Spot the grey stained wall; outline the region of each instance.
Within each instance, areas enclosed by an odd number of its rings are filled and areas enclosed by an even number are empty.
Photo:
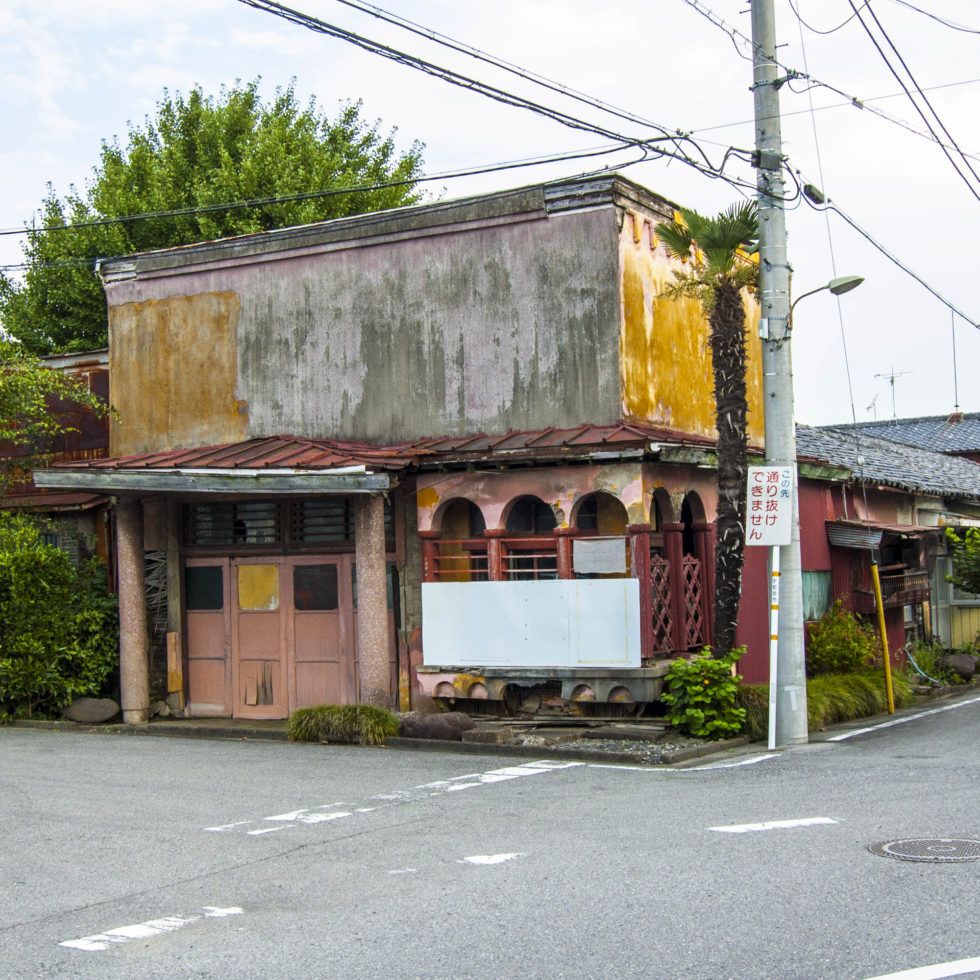
[[[217,268],[188,266],[107,286],[113,335],[113,400],[120,412],[112,453],[191,446],[282,433],[388,443],[431,435],[614,422],[620,418],[621,385],[619,371],[620,307],[616,209],[612,205],[546,216],[543,210],[428,230],[402,240],[297,254],[244,256]],[[150,407],[148,391],[158,395]]]

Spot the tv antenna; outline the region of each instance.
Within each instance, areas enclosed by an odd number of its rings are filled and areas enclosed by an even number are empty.
[[[876,373],[874,378],[887,380],[891,388],[891,394],[893,413],[893,419],[897,417],[896,407],[895,380],[899,377],[913,373],[912,371],[908,371],[896,372],[893,366],[889,373]]]
[[[876,403],[881,393],[875,395],[871,402],[867,405],[865,410],[872,413],[876,422],[877,420],[877,416]]]

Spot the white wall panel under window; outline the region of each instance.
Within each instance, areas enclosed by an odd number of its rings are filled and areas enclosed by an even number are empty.
[[[639,582],[628,579],[431,583],[422,584],[424,664],[430,666],[639,668],[640,662]]]

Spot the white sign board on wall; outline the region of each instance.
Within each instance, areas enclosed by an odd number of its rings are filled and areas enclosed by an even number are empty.
[[[748,471],[745,534],[745,546],[775,546],[788,545],[791,541],[793,493],[793,468],[789,466],[749,466]]]
[[[640,662],[639,582],[635,579],[583,580],[422,583],[424,665],[428,666],[639,668]]]

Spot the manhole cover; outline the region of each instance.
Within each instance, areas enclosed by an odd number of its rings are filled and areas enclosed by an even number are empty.
[[[874,854],[909,861],[941,863],[952,863],[972,861],[980,859],[980,840],[964,838],[910,838],[881,842],[870,845],[869,850]]]

